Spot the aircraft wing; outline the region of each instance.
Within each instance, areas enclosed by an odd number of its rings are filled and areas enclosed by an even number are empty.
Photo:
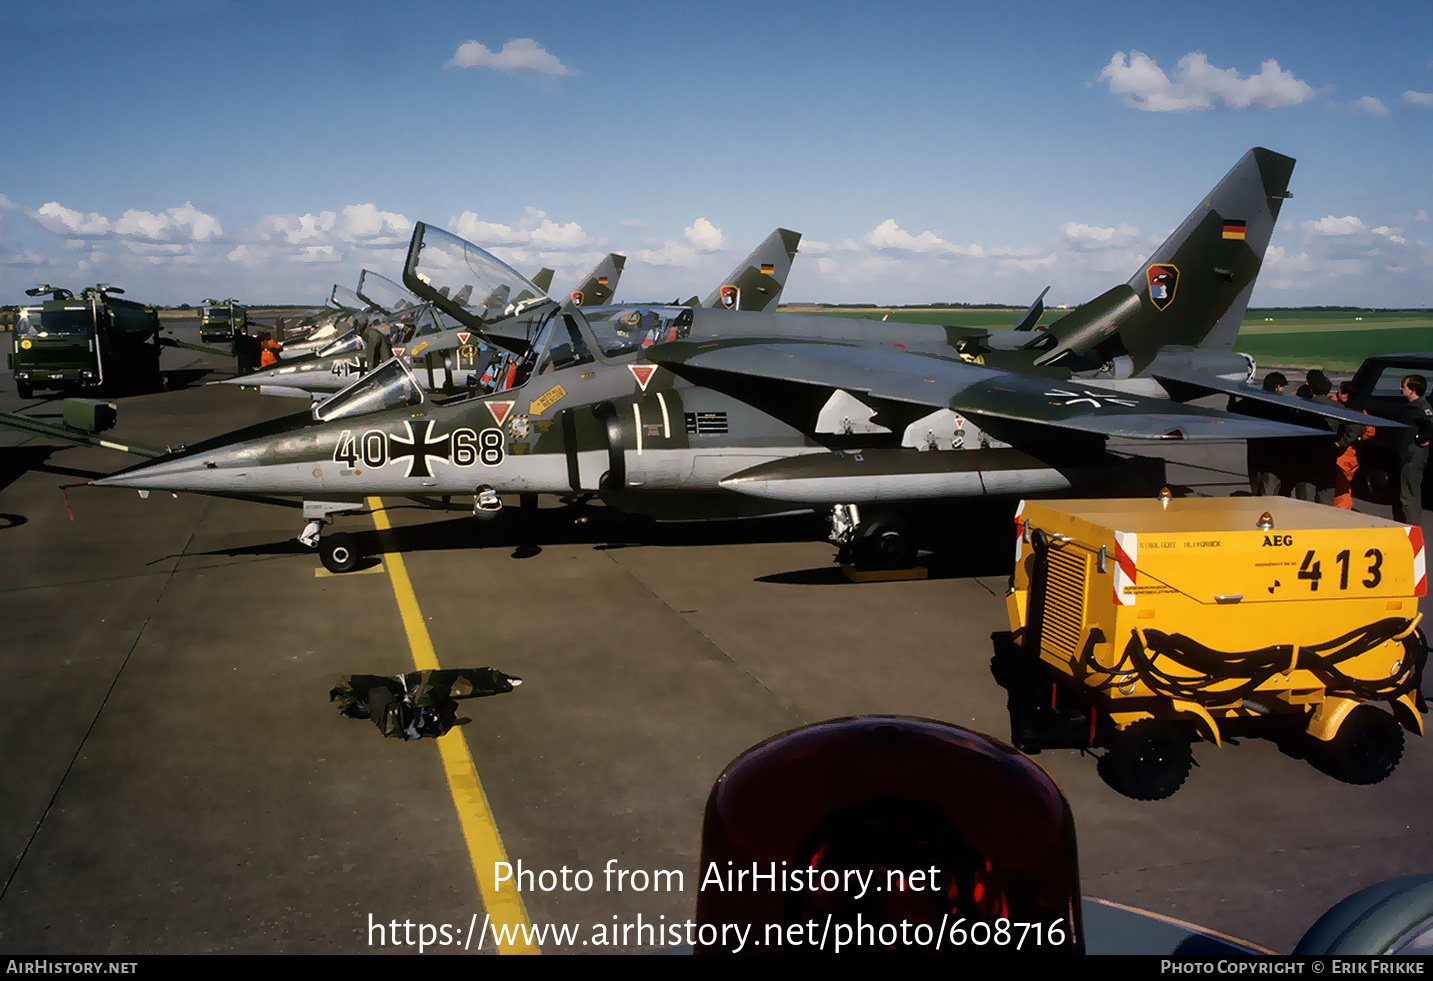
[[[867,346],[808,340],[742,338],[728,341],[674,342],[649,348],[646,357],[679,375],[757,405],[804,432],[815,433],[816,417],[810,407],[820,399],[772,397],[771,392],[793,387],[844,391],[866,402],[886,402],[952,410],[964,414],[1103,436],[1133,439],[1210,439],[1221,440],[1314,435],[1304,427],[1102,388],[1084,383],[1005,371],[971,363],[915,354],[884,346]]]
[[[1146,372],[1162,383],[1173,383],[1191,388],[1204,394],[1221,393],[1271,406],[1277,406],[1289,413],[1304,413],[1342,422],[1398,428],[1407,428],[1405,424],[1380,418],[1371,419],[1367,414],[1360,411],[1347,409],[1328,401],[1318,402],[1288,395],[1265,391],[1260,387],[1241,382],[1234,382],[1187,368],[1162,364],[1158,358]]]

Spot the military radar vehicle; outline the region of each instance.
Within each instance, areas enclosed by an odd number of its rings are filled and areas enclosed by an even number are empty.
[[[28,296],[50,296],[39,304],[20,308],[14,328],[14,349],[10,361],[19,395],[29,399],[37,389],[113,389],[117,387],[159,387],[160,325],[157,309],[116,297],[124,290],[104,284],[84,289],[78,297],[69,290],[45,284],[26,291]]]
[[[247,309],[231,298],[226,300],[206,299],[201,312],[200,332],[202,342],[230,341],[235,332],[244,328],[247,323]]]

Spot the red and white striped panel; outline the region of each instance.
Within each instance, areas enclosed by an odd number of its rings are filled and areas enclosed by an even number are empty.
[[[1026,506],[1027,501],[1021,500],[1018,504],[1014,519],[1015,537],[1015,553],[1014,557],[1015,565],[1018,569],[1022,556],[1022,527],[1021,516]]]
[[[1414,591],[1416,596],[1421,597],[1427,594],[1427,578],[1423,536],[1421,527],[1405,526],[1405,531],[1409,539],[1412,551]]]
[[[1116,567],[1113,576],[1113,597],[1115,605],[1135,605],[1137,597],[1133,592],[1127,595],[1123,592],[1125,586],[1134,586],[1137,582],[1137,569],[1138,537],[1136,533],[1125,533],[1116,531],[1114,536],[1116,545],[1115,554]]]

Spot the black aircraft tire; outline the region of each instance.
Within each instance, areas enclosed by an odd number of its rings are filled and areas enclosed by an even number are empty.
[[[1177,724],[1165,720],[1145,719],[1117,732],[1111,740],[1108,752],[1100,759],[1098,767],[1101,777],[1117,792],[1136,800],[1157,800],[1169,797],[1181,787],[1188,775],[1192,764],[1189,738]]]
[[[33,397],[33,389],[29,382],[17,381],[17,394],[22,399],[29,399]]]
[[[1397,496],[1397,475],[1396,470],[1392,472],[1375,462],[1365,466],[1361,464],[1354,477],[1356,496],[1371,503],[1378,504],[1392,504]]]
[[[322,564],[330,573],[341,574],[354,570],[361,558],[361,554],[354,544],[352,535],[340,533],[323,537],[319,544],[319,553]]]
[[[1340,727],[1337,734],[1323,747],[1330,774],[1345,782],[1356,785],[1369,785],[1379,783],[1391,774],[1400,762],[1404,749],[1403,729],[1391,715],[1372,706],[1364,705],[1353,709]]]
[[[851,551],[858,566],[880,569],[897,569],[909,567],[915,559],[916,551],[905,521],[892,517],[880,517],[864,523],[857,530]]]

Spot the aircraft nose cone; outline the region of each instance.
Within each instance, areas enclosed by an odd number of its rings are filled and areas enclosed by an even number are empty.
[[[224,472],[224,468],[217,467],[211,455],[198,456],[185,454],[175,455],[171,454],[138,464],[94,481],[94,486],[130,488],[145,490],[196,490],[209,489]]]
[[[267,368],[236,376],[237,377],[222,380],[221,384],[229,384],[250,387],[273,383],[279,376],[274,368]]]

